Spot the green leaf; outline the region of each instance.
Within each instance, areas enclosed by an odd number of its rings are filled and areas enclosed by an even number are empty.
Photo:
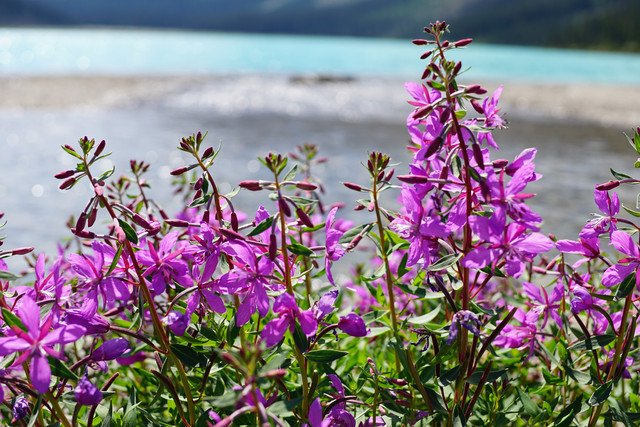
[[[589,399],[587,403],[591,406],[595,406],[599,405],[605,401],[606,401],[610,394],[612,390],[613,385],[613,381],[609,381],[601,385],[597,388]]]
[[[367,224],[363,224],[350,229],[345,232],[340,239],[339,243],[343,244],[347,244],[351,242],[355,237],[361,233],[365,234],[370,231],[373,227],[375,223],[369,223]]]
[[[69,154],[77,159],[82,161],[83,159],[81,155],[73,150],[69,149],[63,145],[64,146],[61,146],[63,150]]]
[[[612,169],[610,169],[611,172],[614,177],[619,180],[630,179],[632,179],[632,177],[628,175],[618,172]]]
[[[622,208],[627,212],[632,215],[636,217],[640,217],[640,211],[637,211],[627,207],[623,204],[622,203]]]
[[[314,350],[305,354],[305,356],[308,360],[320,363],[330,363],[343,357],[347,355],[349,352],[334,350]]]
[[[117,250],[106,274],[105,277],[110,276],[116,267],[119,260],[122,254],[123,250],[123,245],[119,245]]]
[[[75,381],[78,379],[77,375],[72,372],[68,367],[59,360],[49,356],[47,356],[51,370],[52,375],[62,378]]]
[[[300,352],[305,353],[308,349],[309,345],[309,341],[305,334],[303,333],[299,323],[296,322],[295,327],[293,334],[294,343],[300,351]]]
[[[248,232],[248,237],[250,237],[255,236],[263,232],[268,229],[272,225],[274,218],[275,217],[268,217],[257,225],[249,234]]]
[[[533,400],[529,397],[527,393],[523,391],[520,387],[515,387],[518,394],[519,398],[523,405],[525,412],[530,416],[534,417],[539,414],[541,410]]]
[[[103,418],[102,422],[101,427],[112,427],[113,413],[113,403],[114,402],[110,401],[109,406],[109,410],[107,414]]]
[[[304,256],[308,256],[313,255],[314,252],[310,249],[298,243],[291,243],[287,245],[288,250],[292,253],[298,255]]]
[[[112,176],[115,171],[115,166],[108,170],[106,171],[100,175],[97,179],[97,181],[103,181],[107,179]]]
[[[125,234],[127,240],[135,244],[139,243],[138,242],[138,237],[134,229],[129,224],[124,221],[120,219],[118,219],[119,224],[120,226],[123,230]]]
[[[296,177],[298,169],[298,165],[294,165],[288,173],[286,174],[282,180],[283,181],[292,181]]]
[[[553,425],[555,427],[569,427],[572,423],[576,415],[580,412],[582,403],[582,396],[581,393],[578,397],[557,416]]]
[[[126,411],[122,419],[122,427],[136,427],[140,426],[138,418],[138,408],[139,403],[129,407]]]
[[[7,271],[0,271],[0,280],[13,281],[18,279],[21,277]]]
[[[3,319],[8,326],[11,327],[15,326],[22,330],[26,332],[28,332],[28,330],[26,326],[22,323],[21,319],[11,312],[3,307],[1,310],[2,310]]]
[[[427,269],[427,271],[440,271],[448,268],[453,265],[462,257],[461,253],[457,254],[452,254],[446,255],[441,258],[436,262],[430,265]]]
[[[410,323],[416,325],[423,325],[428,323],[435,319],[438,314],[439,314],[440,310],[440,306],[438,304],[433,310],[428,313],[424,314],[424,315],[408,319],[408,323]]]
[[[635,287],[636,279],[635,281],[636,274],[635,272],[628,275],[620,284],[617,289],[616,294],[616,299],[623,299],[627,297],[631,293]]]
[[[445,387],[454,382],[457,378],[459,374],[461,367],[462,366],[456,366],[452,368],[445,371],[440,375],[439,380],[441,385]]]
[[[582,350],[586,349],[590,350],[597,346],[599,347],[603,347],[614,341],[617,337],[613,334],[604,334],[602,335],[592,336],[588,339],[582,340],[568,347],[568,350]]]
[[[190,367],[194,367],[199,365],[202,366],[206,365],[207,361],[205,356],[197,352],[191,347],[185,345],[177,344],[171,344],[171,348],[173,353],[186,365]]]

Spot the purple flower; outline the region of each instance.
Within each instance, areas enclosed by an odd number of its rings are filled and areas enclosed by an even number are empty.
[[[49,315],[41,325],[40,308],[30,297],[22,297],[16,310],[16,313],[26,328],[26,332],[16,326],[11,327],[12,335],[0,338],[0,357],[17,352],[22,354],[14,361],[14,366],[19,366],[27,360],[31,359],[30,367],[31,383],[38,392],[43,393],[48,392],[51,376],[51,370],[46,355],[62,360],[65,356],[52,348],[57,344],[64,344],[76,341],[86,333],[86,329],[78,325],[62,325],[51,331],[52,319]]]
[[[563,325],[562,320],[559,314],[559,310],[564,299],[564,287],[562,283],[558,283],[553,289],[550,296],[544,287],[538,287],[531,283],[527,282],[523,282],[524,289],[532,304],[532,311],[543,315],[543,323],[540,328],[544,328],[548,320],[549,314],[561,329]]]
[[[325,260],[325,269],[327,278],[331,284],[335,285],[335,284],[331,271],[331,263],[338,260],[345,255],[345,251],[339,242],[344,233],[334,227],[334,221],[338,208],[339,207],[334,207],[327,216],[325,228],[326,239],[325,246],[326,251]]]
[[[261,317],[265,317],[269,310],[269,299],[266,290],[280,291],[283,286],[274,284],[270,277],[273,273],[275,266],[273,262],[262,253],[259,259],[254,249],[244,242],[235,241],[225,243],[222,250],[235,258],[234,268],[220,278],[217,286],[220,292],[227,294],[241,295],[243,298],[236,315],[237,326],[242,326],[248,322],[252,314],[257,310]]]
[[[338,294],[338,290],[333,290],[324,294],[314,305],[313,309],[315,318],[319,322],[323,319],[335,309],[335,302],[337,298]]]
[[[499,112],[498,103],[503,89],[502,85],[496,89],[491,97],[487,98],[483,101],[482,110],[485,116],[485,126],[491,128],[503,128],[505,124],[504,120],[500,117]],[[479,142],[486,141],[488,145],[496,149],[499,149],[499,147],[493,138],[490,131],[482,131],[477,133]]]
[[[96,361],[106,361],[113,360],[123,355],[129,348],[129,342],[124,338],[115,338],[103,342],[101,346],[94,350],[91,354],[91,360]]]
[[[192,283],[188,273],[188,267],[185,261],[179,258],[183,253],[185,248],[177,244],[178,238],[178,232],[174,231],[166,235],[162,240],[157,251],[149,240],[147,243],[148,250],[142,250],[137,253],[137,257],[140,263],[148,268],[143,272],[144,276],[151,276],[151,289],[155,295],[163,293],[168,285],[172,284],[174,280],[181,285],[185,287],[190,287]],[[179,247],[174,250],[175,246]]]
[[[595,238],[607,232],[610,234],[618,228],[616,226],[617,222],[616,216],[620,211],[620,202],[617,193],[613,192],[611,195],[606,191],[596,190],[594,192],[594,201],[603,214],[587,222],[579,235],[584,238]]]
[[[410,245],[408,257],[407,266],[411,266],[416,264],[421,263],[426,267],[430,265],[433,257],[437,254],[439,247],[438,239],[447,237],[450,233],[446,225],[442,223],[438,217],[433,217],[426,215],[422,202],[417,193],[413,188],[407,185],[403,185],[401,196],[403,208],[403,214],[394,219],[388,227],[403,238],[409,241]]]
[[[539,314],[533,311],[525,312],[518,308],[513,318],[521,324],[517,325],[508,324],[494,341],[495,346],[510,348],[520,348],[528,345],[529,352],[528,359],[532,356],[534,352],[536,340],[536,335],[538,331],[537,322]]]
[[[163,323],[167,325],[172,332],[173,333],[178,336],[182,336],[185,332],[189,325],[190,321],[191,313],[182,313],[171,310],[163,319]]]
[[[367,331],[365,323],[361,317],[354,313],[349,313],[349,314],[340,318],[338,324],[338,328],[347,334],[354,337],[362,337],[367,335]]]
[[[109,331],[110,327],[109,320],[97,313],[97,301],[94,299],[89,299],[80,307],[66,310],[64,319],[67,324],[74,324],[85,328],[87,334],[93,335],[96,334],[103,334]]]
[[[103,271],[104,265],[109,266],[110,263],[109,258],[113,258],[115,254],[114,250],[106,244],[94,241],[92,245],[94,254],[92,259],[85,255],[71,254],[68,255],[68,260],[71,266],[78,276],[78,281],[79,285],[89,290],[89,298],[97,298],[98,294],[102,297],[105,304],[112,304],[117,301],[124,302],[128,300],[131,294],[128,283],[124,277],[120,277],[114,273],[108,276],[105,276],[106,271]]]
[[[29,401],[23,396],[18,396],[15,400],[12,408],[13,418],[12,422],[20,421],[28,415],[30,411]]]
[[[640,251],[634,240],[626,233],[615,229],[611,234],[611,244],[619,251],[629,256],[618,261],[618,263],[608,268],[604,273],[602,277],[602,285],[610,287],[620,283],[628,276],[633,273],[636,273],[635,282],[640,289],[640,274],[637,273],[640,268]]]
[[[446,343],[449,345],[453,343],[457,337],[459,330],[460,326],[461,326],[473,333],[475,335],[479,336],[480,332],[479,328],[481,325],[477,315],[470,311],[466,310],[459,310],[454,314],[449,330],[449,334]]]
[[[281,341],[287,329],[291,332],[294,331],[296,319],[299,322],[303,333],[309,337],[314,335],[317,329],[317,322],[311,310],[301,311],[297,305],[294,298],[289,293],[284,293],[277,298],[273,307],[273,311],[278,314],[278,318],[272,320],[266,324],[261,334],[262,338],[269,347],[273,346]]]
[[[91,406],[99,404],[103,398],[102,392],[93,384],[89,381],[86,374],[79,379],[76,387],[74,391],[76,401],[81,405]]]
[[[567,240],[558,240],[556,243],[556,247],[560,252],[567,253],[572,253],[584,256],[571,266],[575,269],[586,262],[596,259],[600,256],[599,238],[595,237],[590,238],[586,237],[580,237],[579,241]]]
[[[516,223],[511,223],[505,228],[505,220],[503,212],[498,209],[491,218],[477,216],[470,217],[471,228],[482,240],[488,243],[488,245],[481,244],[468,253],[462,260],[462,264],[467,267],[480,269],[488,265],[495,266],[499,260],[504,259],[506,264],[505,270],[508,275],[517,278],[524,272],[525,268],[524,264],[531,261],[536,254],[545,252],[553,248],[553,243],[548,237],[536,232],[526,234],[526,226]]]

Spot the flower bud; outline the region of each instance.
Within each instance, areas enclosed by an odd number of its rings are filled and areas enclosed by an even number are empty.
[[[57,174],[53,176],[58,179],[63,179],[71,177],[74,175],[75,175],[76,171],[74,170],[67,170],[57,173]]]
[[[13,417],[12,423],[13,421],[14,423],[23,419],[29,414],[30,410],[29,402],[24,396],[20,396],[15,399],[15,401],[12,409]]]
[[[273,261],[276,259],[277,253],[277,243],[275,234],[271,233],[270,236],[269,250],[268,255],[270,260]]]
[[[479,113],[480,114],[484,114],[484,110],[482,106],[474,99],[473,98],[470,102],[475,111]]]
[[[86,224],[87,216],[83,211],[79,216],[77,221],[76,224],[75,228],[77,231],[81,231],[84,230]]]
[[[474,158],[479,167],[482,169],[485,167],[484,162],[483,154],[479,145],[480,144],[472,144],[472,150]]]
[[[231,219],[230,223],[231,223],[232,230],[237,232],[239,228],[238,218],[236,213],[234,210],[231,214]]]
[[[595,188],[598,190],[603,191],[607,191],[617,187],[620,185],[620,182],[616,180],[612,180],[598,185]]]
[[[422,184],[430,182],[431,177],[430,179],[428,176],[418,175],[409,174],[407,175],[400,175],[396,178],[403,182],[410,184]]]
[[[366,325],[361,317],[354,313],[347,314],[349,315],[341,317],[338,323],[338,328],[349,335],[356,337],[362,337],[367,335]]]
[[[139,214],[135,213],[132,217],[132,221],[136,224],[143,228],[147,230],[151,230],[154,228],[146,219],[139,215]]]
[[[202,158],[205,159],[209,158],[210,157],[214,154],[213,147],[208,147],[203,153]]]
[[[103,400],[103,395],[101,391],[93,384],[89,381],[86,375],[79,379],[76,387],[74,390],[74,394],[77,402],[81,405],[92,406],[97,405]]]
[[[241,181],[239,184],[240,187],[251,191],[259,191],[263,188],[262,187],[259,181],[253,180],[248,180],[244,181]]]
[[[471,85],[469,86],[464,90],[468,93],[481,95],[487,93],[486,89],[482,88],[481,86],[476,84],[477,85]]]
[[[184,220],[178,219],[167,219],[166,218],[165,223],[173,227],[181,227],[181,228],[189,226],[189,222]]]
[[[308,182],[302,181],[296,183],[296,187],[303,190],[309,191],[313,191],[317,189],[318,188],[317,185]]]
[[[72,187],[75,184],[76,180],[75,178],[71,177],[63,182],[59,187],[59,189],[64,190],[65,190]]]
[[[497,169],[501,169],[507,166],[509,162],[505,159],[497,159],[493,161],[493,167]]]
[[[32,247],[22,247],[20,248],[12,249],[11,254],[15,256],[18,255],[25,255],[33,251],[35,249]]]
[[[124,338],[117,338],[104,341],[102,345],[93,351],[90,357],[92,361],[106,361],[113,360],[121,356],[129,349],[129,345],[128,341]]]
[[[175,169],[170,172],[170,175],[174,176],[178,176],[181,175],[189,170],[190,169],[186,166],[184,166]]]
[[[343,182],[343,185],[348,188],[355,191],[364,191],[364,188],[361,186],[357,184],[349,182]]]
[[[430,42],[424,39],[415,39],[411,42],[415,45],[426,45]]]
[[[299,207],[296,207],[296,215],[305,226],[312,228],[314,227],[314,225],[307,213]]]
[[[228,239],[233,240],[242,240],[242,241],[246,240],[244,236],[230,229],[220,227],[218,230],[220,233]]]
[[[455,42],[454,41],[454,46],[457,47],[463,47],[469,45],[474,40],[471,38],[467,38],[459,40]]]
[[[102,140],[98,145],[94,152],[94,157],[98,157],[103,151],[106,145],[106,141],[104,140]]]
[[[280,197],[278,199],[278,206],[281,213],[286,217],[290,217],[292,213],[290,208],[284,198]]]

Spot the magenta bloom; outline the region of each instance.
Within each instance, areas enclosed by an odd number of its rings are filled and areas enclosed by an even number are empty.
[[[129,349],[129,345],[128,341],[124,338],[115,338],[103,342],[101,346],[94,350],[91,355],[91,360],[96,361],[106,361],[113,360],[121,356]]]
[[[558,283],[552,290],[550,295],[544,287],[538,287],[531,283],[527,282],[523,282],[523,286],[527,295],[529,298],[532,305],[532,311],[543,315],[543,323],[540,328],[544,328],[550,315],[561,329],[563,325],[562,320],[559,314],[559,310],[564,297],[564,287],[562,283]]]
[[[362,337],[367,335],[367,331],[365,323],[361,317],[354,313],[349,313],[349,314],[340,318],[338,324],[338,328],[347,334],[354,337]]]
[[[93,384],[89,381],[86,375],[79,379],[76,387],[74,390],[75,397],[77,402],[81,405],[91,406],[99,404],[103,400],[103,395],[101,391]]]
[[[508,275],[517,278],[524,272],[526,263],[531,261],[536,254],[545,252],[553,248],[553,243],[548,237],[536,232],[526,234],[527,229],[524,225],[517,223],[511,223],[504,229],[504,214],[500,211],[496,211],[491,218],[473,216],[470,220],[472,229],[487,245],[481,244],[467,254],[462,260],[463,266],[480,269],[488,265],[494,265],[503,258],[506,262],[505,270]]]
[[[595,237],[591,238],[584,237],[580,237],[579,241],[567,240],[558,240],[556,243],[556,247],[560,252],[567,253],[572,253],[584,256],[571,266],[575,269],[587,261],[597,259],[600,255],[599,238]]]
[[[271,347],[281,341],[287,329],[292,333],[295,328],[295,322],[298,321],[302,330],[308,337],[314,335],[317,329],[317,322],[313,314],[312,310],[301,311],[297,305],[294,298],[289,293],[284,293],[277,298],[273,307],[273,311],[278,314],[278,318],[272,320],[265,325],[261,335],[267,346]]]
[[[588,221],[580,233],[580,237],[587,238],[593,238],[605,233],[611,233],[617,229],[616,225],[617,223],[616,215],[620,212],[620,202],[617,194],[614,191],[611,195],[606,191],[601,191],[596,189],[594,192],[594,200],[603,215],[600,215],[593,219]]]
[[[264,254],[259,258],[253,248],[243,242],[235,241],[224,243],[223,250],[228,254],[233,256],[235,261],[234,268],[219,278],[218,287],[221,293],[239,295],[244,296],[236,314],[236,321],[238,326],[245,325],[256,310],[263,318],[269,312],[269,298],[266,290],[276,291],[281,290],[282,286],[274,285],[270,279],[275,267],[274,263]]]
[[[40,309],[36,303],[28,297],[22,297],[15,312],[26,328],[26,332],[15,326],[11,328],[12,335],[0,338],[0,357],[17,352],[22,354],[15,361],[13,366],[19,366],[30,358],[30,373],[31,383],[38,392],[43,393],[48,392],[51,376],[51,370],[46,355],[59,359],[64,359],[64,355],[53,348],[57,344],[64,344],[78,340],[87,332],[84,327],[77,325],[61,325],[51,331],[52,319],[49,315],[41,325]]]
[[[502,86],[498,87],[490,98],[486,98],[483,102],[482,109],[485,116],[485,126],[492,128],[502,128],[505,126],[505,122],[499,114],[500,110],[498,106],[499,99],[503,90]],[[487,145],[499,150],[499,147],[493,138],[490,131],[485,132],[478,132],[478,138],[479,142],[486,141]]]
[[[624,254],[629,256],[622,259],[616,264],[608,268],[604,273],[602,277],[602,285],[609,287],[621,283],[626,277],[635,272],[636,276],[635,281],[637,286],[640,288],[640,274],[637,273],[640,268],[640,250],[634,240],[629,235],[622,231],[616,230],[611,233],[611,243],[616,249]]]
[[[344,233],[334,227],[334,221],[338,208],[339,207],[334,207],[327,216],[325,228],[326,238],[325,249],[326,247],[325,266],[326,274],[327,278],[331,284],[335,285],[335,284],[331,270],[331,263],[340,259],[346,252],[339,242]]]
[[[146,276],[151,276],[151,289],[155,295],[162,294],[165,290],[167,285],[171,285],[175,281],[184,287],[190,287],[192,283],[188,273],[188,267],[186,262],[179,258],[184,251],[184,248],[175,248],[178,238],[178,232],[170,232],[162,240],[157,251],[151,242],[147,242],[148,250],[139,251],[137,254],[138,261],[143,265],[148,267],[143,274]]]
[[[401,194],[403,209],[403,213],[392,221],[389,227],[404,239],[408,240],[410,244],[407,265],[410,266],[420,263],[424,264],[425,267],[430,265],[433,257],[436,255],[439,248],[438,238],[445,238],[450,234],[446,225],[442,223],[438,217],[430,217],[426,213],[421,200],[416,191],[411,186],[403,185]]]

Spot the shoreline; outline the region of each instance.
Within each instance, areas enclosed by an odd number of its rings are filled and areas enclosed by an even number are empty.
[[[348,77],[299,74],[285,75],[268,75],[242,74],[237,76],[225,75],[60,75],[38,76],[0,76],[0,88],[3,95],[0,99],[0,110],[64,110],[89,107],[110,109],[155,104],[185,108],[213,109],[223,114],[249,114],[263,111],[295,115],[306,108],[332,114],[349,121],[379,120],[385,118],[391,123],[406,116],[409,111],[403,86],[404,81],[397,78]],[[579,124],[583,123],[605,127],[629,128],[640,125],[640,86],[575,83],[569,84],[526,83],[514,81],[503,83],[504,89],[500,102],[501,110],[506,116],[525,121]],[[499,85],[495,82],[480,82],[490,93]],[[336,104],[327,109],[324,100],[335,100]]]

